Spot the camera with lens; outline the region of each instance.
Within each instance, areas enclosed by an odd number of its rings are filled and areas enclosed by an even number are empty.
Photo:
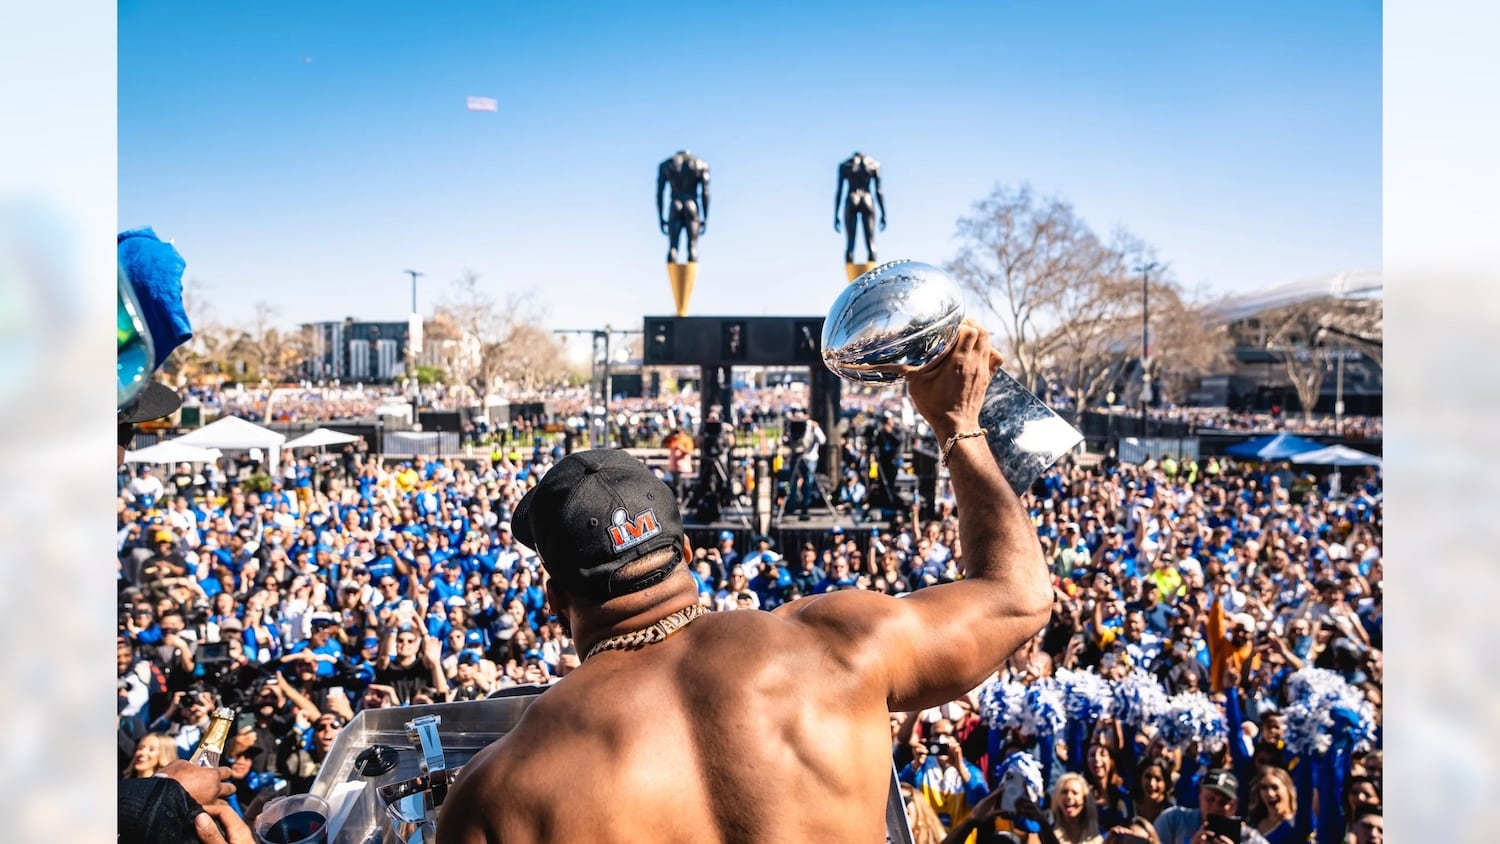
[[[702,426],[703,450],[706,456],[717,457],[723,453],[724,424],[721,420],[711,419],[704,422]]]
[[[210,605],[205,599],[198,599],[192,606],[191,610],[184,613],[185,622],[188,626],[201,627],[208,623],[209,611]]]
[[[270,676],[276,671],[277,663],[263,664],[251,662],[235,665],[227,659],[218,664],[212,674],[211,682],[224,700],[224,705],[243,708],[253,701]],[[205,681],[210,679],[210,669],[205,665]]]

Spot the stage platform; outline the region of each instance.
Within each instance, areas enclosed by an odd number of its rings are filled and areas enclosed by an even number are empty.
[[[688,511],[683,512],[685,532],[694,548],[717,547],[719,533],[727,530],[734,534],[734,549],[742,553],[755,550],[754,538],[764,533],[774,541],[773,550],[785,557],[794,558],[802,543],[811,541],[820,551],[832,544],[836,538],[841,542],[854,538],[862,554],[868,551],[873,529],[888,530],[890,523],[882,518],[879,511],[871,510],[868,515],[872,520],[856,520],[847,514],[829,512],[825,507],[812,508],[806,521],[790,513],[779,518],[773,513],[764,517],[764,529],[750,508],[736,505],[723,508],[719,519],[711,522],[694,521]],[[842,530],[842,536],[833,533],[835,526]]]

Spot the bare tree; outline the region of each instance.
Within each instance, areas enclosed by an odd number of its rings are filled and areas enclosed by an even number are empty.
[[[1260,319],[1268,329],[1268,346],[1279,352],[1285,370],[1297,395],[1305,419],[1310,419],[1321,393],[1322,386],[1332,367],[1330,349],[1337,346],[1353,347],[1380,366],[1383,358],[1383,301],[1372,299],[1343,299],[1323,297],[1287,305],[1261,315]]]
[[[1190,297],[1167,278],[1162,283],[1151,290],[1151,300],[1154,378],[1166,397],[1180,401],[1186,392],[1200,384],[1203,376],[1222,370],[1229,362],[1230,341],[1225,327],[1212,318],[1206,306],[1207,295]]]
[[[1065,320],[1080,319],[1094,324],[1096,314],[1081,314],[1078,308],[1095,306],[1108,300],[1084,282],[1100,276],[1101,265],[1109,262],[1107,251],[1074,212],[1072,206],[1057,197],[1039,199],[1026,184],[1016,190],[997,185],[989,196],[975,203],[970,216],[959,219],[956,234],[963,241],[958,255],[946,265],[949,272],[993,314],[1000,319],[1008,347],[1008,361],[1019,380],[1031,387],[1044,369],[1046,359],[1069,338],[1056,330]],[[1090,328],[1071,338],[1079,343]]]
[[[1343,299],[1330,315],[1325,331],[1347,346],[1360,352],[1383,369],[1383,299]]]
[[[1328,362],[1322,346],[1324,327],[1337,309],[1336,299],[1322,298],[1297,303],[1279,308],[1262,315],[1262,322],[1269,327],[1268,347],[1279,353],[1285,371],[1295,391],[1305,419],[1310,420],[1320,394],[1322,385],[1328,370]]]
[[[531,391],[566,380],[568,372],[563,348],[559,339],[551,333],[535,325],[527,324],[516,327],[501,364],[504,378],[524,391]]]
[[[542,344],[532,327],[543,317],[530,292],[507,292],[501,304],[482,286],[478,274],[468,269],[451,283],[448,294],[438,307],[436,316],[450,322],[462,333],[478,340],[478,356],[453,374],[455,379],[468,384],[481,399],[495,388],[500,381],[513,375],[509,362],[513,360],[531,360],[533,355],[547,354],[554,344],[544,332],[541,339],[550,341]],[[521,368],[530,378],[537,367],[528,363]]]

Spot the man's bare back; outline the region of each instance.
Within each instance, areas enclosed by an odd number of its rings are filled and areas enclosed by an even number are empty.
[[[541,695],[511,733],[471,761],[444,812],[463,806],[476,816],[462,823],[476,834],[450,841],[737,842],[772,841],[883,842],[884,806],[890,770],[891,743],[884,690],[860,678],[828,653],[806,624],[765,612],[719,612],[699,619],[663,643],[650,646],[652,653],[601,653]]]
[[[799,600],[770,613],[749,611],[706,614],[653,645],[598,652],[536,700],[513,731],[470,761],[444,805],[437,837],[443,844],[512,842],[881,842],[891,761],[888,711],[915,711],[957,698],[980,683],[1048,620],[1052,591],[1032,526],[979,436],[954,440],[951,465],[967,578],[897,598],[863,590],[843,590]],[[627,456],[582,451],[560,461],[516,509],[517,538],[537,549],[552,578],[546,588],[553,611],[570,620],[580,653],[637,633],[698,602],[697,584],[680,560],[691,559],[670,490]],[[966,324],[944,365],[909,379],[911,396],[942,441],[975,427],[986,384],[999,362],[982,330]]]

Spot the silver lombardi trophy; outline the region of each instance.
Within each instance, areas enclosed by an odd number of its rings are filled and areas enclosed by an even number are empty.
[[[951,348],[966,312],[959,286],[943,271],[928,264],[907,260],[887,263],[868,271],[848,285],[834,303],[825,322],[822,337],[823,360],[828,369],[846,380],[858,383],[892,383],[943,358]],[[990,383],[980,417],[990,449],[1003,473],[1017,495],[1024,494],[1041,473],[1082,440],[1081,434],[1014,378],[1001,369]]]

